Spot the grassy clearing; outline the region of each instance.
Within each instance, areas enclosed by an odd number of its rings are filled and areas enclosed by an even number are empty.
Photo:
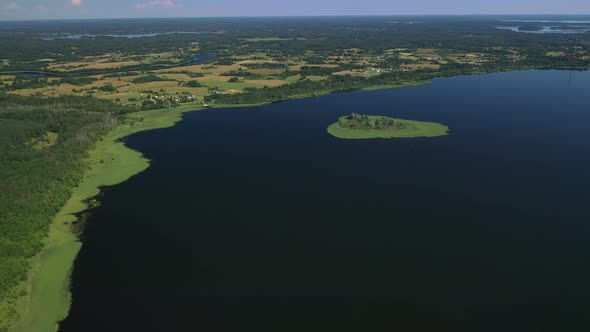
[[[50,147],[56,144],[58,138],[58,134],[53,132],[47,132],[42,138],[34,140],[32,143],[32,147],[37,150],[41,150],[45,148]]]
[[[213,104],[208,107],[213,108],[220,109],[225,108],[242,108],[255,107],[270,104],[268,103],[259,103],[255,104]]]
[[[80,62],[74,62],[63,64],[53,64],[47,67],[48,69],[58,71],[86,70],[93,69],[102,69],[121,68],[140,64],[143,62],[135,61],[122,61],[120,62],[100,62],[96,63]]]
[[[413,53],[409,52],[400,52],[398,56],[400,60],[409,60],[414,61],[418,60],[418,59]]]
[[[412,70],[431,69],[437,70],[440,69],[440,65],[436,64],[424,63],[418,63],[414,64],[404,64],[400,66],[403,68],[404,68]]]
[[[129,115],[129,122],[120,125],[103,138],[89,153],[89,168],[79,186],[74,189],[71,197],[62,210],[56,215],[43,251],[35,259],[35,266],[28,284],[29,295],[21,300],[17,309],[20,315],[20,319],[11,330],[17,332],[44,332],[57,330],[57,323],[67,316],[70,304],[70,297],[67,287],[69,283],[69,272],[81,245],[71,228],[72,222],[76,221],[75,214],[88,208],[84,201],[98,194],[101,186],[111,186],[125,181],[149,167],[149,161],[138,152],[130,149],[117,140],[137,132],[172,126],[181,119],[182,113],[200,109],[201,105],[187,105],[177,108],[140,112]]]
[[[250,72],[257,75],[279,75],[286,71],[283,69],[251,69]]]
[[[361,72],[354,70],[346,70],[342,71],[333,73],[333,75],[349,75],[353,76],[364,77],[369,76],[368,72],[365,71]]]
[[[396,128],[379,130],[375,129],[348,129],[344,127],[349,120],[348,120],[346,116],[340,118],[338,122],[329,126],[327,130],[329,134],[338,138],[345,139],[365,139],[384,138],[388,139],[395,138],[407,138],[430,137],[435,137],[448,135],[449,131],[448,127],[438,123],[398,119],[392,119],[397,123],[401,123],[404,127],[400,129]],[[385,117],[379,116],[369,116],[368,118],[372,120]]]
[[[286,78],[285,79],[284,81],[288,83],[292,83],[297,81],[302,77],[299,75],[293,75],[295,76],[290,76]]]
[[[257,80],[259,79],[255,80],[246,80],[246,83],[257,84],[262,85],[260,86],[274,87],[283,85],[288,84],[285,80],[275,79],[263,79]]]
[[[361,90],[366,91],[371,91],[380,90],[391,89],[409,87],[419,86],[426,85],[432,83],[429,81],[419,81],[415,82],[406,82],[398,84],[386,85],[381,85],[364,88]]]
[[[548,52],[547,51],[546,56],[551,57],[563,57],[567,54],[565,52],[561,51],[555,51],[553,52]]]
[[[328,78],[328,76],[307,76],[307,80],[308,79],[311,81],[319,81],[324,80]]]
[[[238,90],[242,91],[243,89],[248,87],[257,88],[263,87],[263,84],[251,83],[247,81],[243,81],[232,83],[226,81],[231,77],[227,77],[225,80],[209,79],[198,79],[199,82],[204,85],[211,88],[217,88],[221,90]]]
[[[259,37],[257,38],[243,38],[242,40],[250,42],[264,42],[281,41],[285,41],[292,40],[295,38],[291,38],[271,37]]]

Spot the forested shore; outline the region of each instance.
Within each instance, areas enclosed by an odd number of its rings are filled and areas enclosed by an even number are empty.
[[[89,97],[66,96],[57,98],[23,97],[8,95],[0,96],[0,188],[0,267],[0,297],[3,307],[4,321],[0,321],[0,327],[16,315],[10,304],[29,291],[23,283],[29,276],[32,258],[42,249],[51,223],[54,217],[69,198],[73,189],[83,177],[87,167],[85,159],[89,150],[97,140],[115,127],[131,109],[110,102]]]

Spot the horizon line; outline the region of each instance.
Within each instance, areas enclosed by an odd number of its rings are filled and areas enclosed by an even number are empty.
[[[238,15],[222,16],[180,16],[158,17],[110,17],[66,18],[42,18],[20,19],[0,19],[0,22],[20,22],[43,21],[78,21],[101,20],[114,20],[169,19],[217,19],[240,18],[317,18],[358,17],[360,18],[365,17],[468,17],[481,16],[485,17],[496,16],[590,16],[590,13],[577,14],[553,13],[549,14],[545,13],[470,13],[468,14],[389,14],[385,15],[381,14],[349,15],[330,14],[312,15],[270,15],[252,16],[248,15],[242,16]]]

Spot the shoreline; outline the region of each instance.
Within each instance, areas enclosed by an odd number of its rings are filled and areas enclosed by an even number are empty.
[[[112,186],[123,182],[147,169],[150,163],[141,153],[125,146],[121,139],[139,132],[171,127],[181,120],[184,113],[206,109],[237,108],[244,108],[262,106],[271,103],[262,102],[255,104],[213,104],[206,108],[202,104],[186,105],[170,108],[142,111],[127,114],[125,123],[120,124],[98,141],[89,152],[89,167],[79,185],[73,189],[70,198],[54,218],[49,231],[45,246],[40,253],[33,258],[33,266],[29,279],[24,282],[27,286],[28,294],[17,301],[16,310],[20,316],[7,330],[11,332],[38,332],[57,331],[59,322],[68,316],[72,296],[69,291],[70,273],[77,255],[82,245],[72,226],[77,220],[76,215],[90,208],[86,202],[100,193],[102,187]],[[432,81],[408,81],[400,84],[370,87],[356,91],[367,91],[393,89],[426,85]],[[312,96],[292,96],[280,102],[324,96],[339,92],[328,92]]]
[[[145,111],[128,114],[125,123],[119,125],[97,142],[89,152],[89,168],[80,184],[74,188],[70,197],[66,204],[53,219],[44,248],[34,259],[34,265],[30,278],[26,281],[29,294],[20,300],[16,307],[20,317],[8,330],[18,332],[38,332],[56,331],[60,321],[67,317],[70,305],[69,278],[74,261],[82,245],[71,225],[78,220],[75,215],[88,209],[87,200],[99,194],[102,187],[115,185],[123,182],[148,168],[150,163],[141,153],[125,146],[121,139],[139,132],[170,127],[182,120],[182,113],[200,110],[204,107],[195,104],[166,109]]]

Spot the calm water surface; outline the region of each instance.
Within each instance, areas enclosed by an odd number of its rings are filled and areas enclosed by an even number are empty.
[[[590,73],[538,72],[530,71],[434,80],[432,85],[404,89],[340,94],[248,109],[212,110],[190,113],[176,127],[135,134],[126,143],[154,161],[149,170],[105,191],[101,207],[93,211],[83,236],[84,245],[73,270],[73,303],[70,315],[61,325],[61,331],[511,331],[588,331],[590,327],[590,109]],[[429,139],[347,141],[328,136],[326,127],[350,111],[446,123],[452,130],[451,136]]]

